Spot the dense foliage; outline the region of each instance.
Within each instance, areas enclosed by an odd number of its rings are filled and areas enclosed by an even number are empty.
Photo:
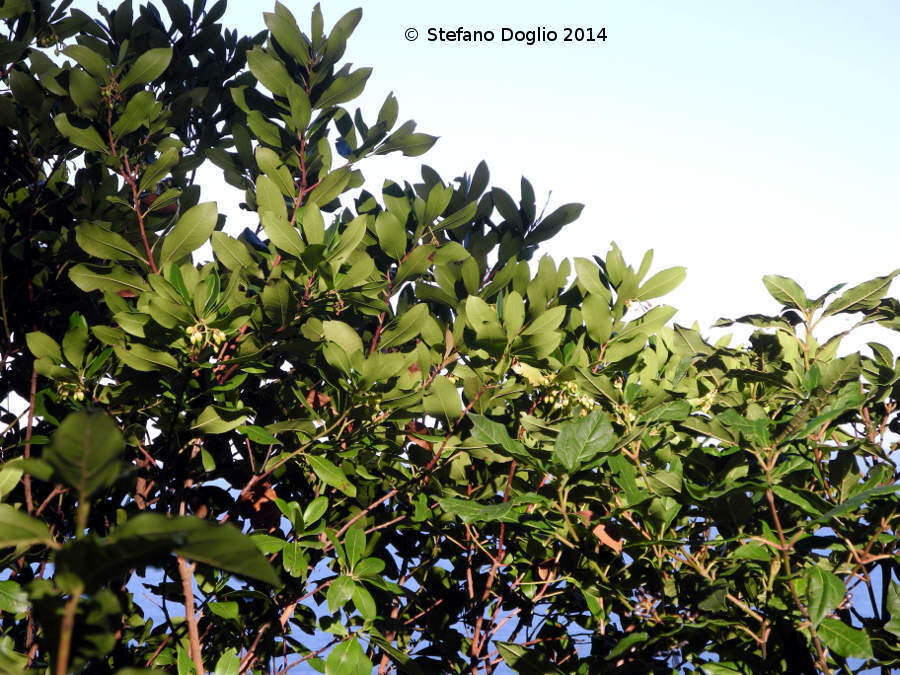
[[[347,107],[362,92],[371,70],[340,63],[361,11],[349,12],[326,33],[318,5],[305,33],[282,4],[265,15],[268,32],[245,38],[220,26],[226,2],[163,0],[167,19],[150,3],[133,15],[130,0],[97,20],[52,0],[3,0],[0,45],[0,198],[3,426],[0,477],[0,669],[4,672],[284,672],[312,667],[327,673],[490,673],[504,664],[519,672],[848,672],[900,666],[897,463],[892,459],[900,369],[888,347],[871,341],[860,353],[839,348],[849,331],[824,339],[820,321],[840,314],[898,332],[900,303],[886,295],[896,273],[810,299],[790,278],[765,277],[781,314],[742,317],[755,331],[745,347],[709,343],[698,330],[670,324],[675,309],[651,302],[681,283],[682,267],[652,273],[650,253],[634,269],[614,245],[604,257],[531,261],[537,247],[579,216],[580,204],[541,211],[529,181],[522,179],[519,199],[490,184],[486,166],[448,182],[424,165],[418,184],[388,182],[375,194],[366,191],[358,165],[384,153],[423,154],[436,140],[399,121],[397,100],[389,94],[374,121]],[[248,228],[242,233],[202,197],[194,172],[206,162],[245,194]]]

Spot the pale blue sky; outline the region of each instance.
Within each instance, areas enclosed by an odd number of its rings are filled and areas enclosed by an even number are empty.
[[[654,248],[659,266],[687,265],[688,280],[668,301],[679,308],[678,322],[708,325],[719,316],[777,309],[759,281],[766,272],[793,276],[814,296],[839,281],[855,283],[900,266],[898,162],[900,155],[900,40],[900,5],[894,2],[766,1],[749,3],[684,1],[557,2],[460,0],[447,4],[402,1],[364,3],[364,18],[350,42],[346,57],[357,66],[375,66],[362,103],[371,118],[389,90],[399,98],[401,119],[414,118],[422,130],[442,137],[433,150],[422,158],[376,158],[360,166],[377,190],[384,176],[414,179],[423,160],[448,179],[486,159],[496,184],[517,195],[520,175],[529,177],[540,199],[552,190],[551,206],[575,200],[587,204],[582,217],[547,248],[556,257],[605,253],[613,239],[636,266],[645,248]],[[564,26],[607,27],[607,42],[591,44],[462,44],[426,42],[428,27],[493,29],[549,27],[560,31]],[[233,3],[222,21],[246,34],[262,29],[269,3]],[[327,28],[359,2],[328,0],[322,4]],[[312,2],[284,0],[306,30]],[[246,220],[248,214],[228,208],[216,186],[209,186],[222,209]],[[412,44],[403,37],[406,27],[417,27],[420,38]]]

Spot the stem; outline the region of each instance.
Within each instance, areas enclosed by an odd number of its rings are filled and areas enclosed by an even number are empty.
[[[77,607],[83,587],[79,586],[73,590],[70,598],[66,604],[60,626],[60,634],[55,671],[56,675],[67,675],[71,648],[72,636],[74,628]]]
[[[137,216],[139,228],[147,259],[151,269],[154,274],[158,274],[158,269],[154,261],[152,251],[147,238],[143,215],[141,208],[141,201],[137,182],[130,166],[128,158],[126,153],[123,157],[125,168],[120,174],[131,189],[133,200],[133,208]]]
[[[197,620],[194,609],[194,599],[192,587],[192,572],[193,566],[188,564],[184,557],[178,556],[178,565],[182,583],[185,607],[185,618],[188,628],[190,655],[192,660],[200,674],[204,673],[202,658],[202,647],[200,641]]]
[[[35,403],[36,396],[37,372],[33,367],[30,385],[28,414],[27,418],[25,440],[24,457],[29,459],[31,452],[31,442],[33,430]],[[31,477],[30,473],[26,472],[23,478],[27,510],[29,514],[33,513],[34,508],[31,484]]]
[[[199,675],[204,673],[202,657],[202,646],[200,640],[192,586],[192,575],[194,566],[188,564],[185,558],[179,555],[177,559],[180,577],[182,582],[182,590],[184,598],[185,618],[188,627],[189,645],[190,655]],[[183,500],[180,507],[180,515],[185,516],[186,506]],[[184,482],[186,488],[191,484],[189,480]]]
[[[55,671],[56,675],[66,675],[68,671],[72,640],[78,603],[84,586],[80,585],[72,589],[70,598],[66,603],[60,625],[60,633]],[[84,536],[90,509],[90,504],[85,494],[80,493],[76,517],[76,525],[75,538],[78,539]]]

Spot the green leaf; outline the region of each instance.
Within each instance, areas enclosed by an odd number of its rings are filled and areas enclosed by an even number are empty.
[[[176,371],[180,370],[177,360],[170,353],[151,349],[143,344],[134,343],[128,348],[118,344],[113,345],[114,350],[119,359],[124,363],[135,370],[146,372],[156,371],[163,367]]]
[[[326,662],[325,675],[371,675],[373,665],[361,647],[356,637],[351,639],[340,643],[333,648]]]
[[[179,644],[176,650],[176,662],[178,675],[199,675],[196,665],[192,660],[187,650]]]
[[[207,405],[197,417],[190,429],[195,431],[208,434],[221,434],[240,427],[249,416],[249,412],[244,409],[233,410],[219,406]]]
[[[398,115],[398,102],[395,96],[390,92],[381,106],[377,119],[377,123],[383,123],[387,129],[392,128],[396,122]]]
[[[49,359],[55,364],[62,363],[62,354],[59,344],[52,339],[51,337],[40,331],[34,331],[26,334],[26,343],[33,356],[37,358],[45,358]]]
[[[564,305],[560,305],[546,310],[528,324],[522,331],[522,335],[527,335],[542,334],[557,329],[565,317],[567,309]]]
[[[325,339],[337,344],[350,356],[356,353],[363,351],[363,343],[358,333],[349,325],[340,321],[329,320],[322,322],[323,332]]]
[[[639,301],[644,301],[666,295],[682,283],[686,275],[686,268],[682,267],[674,267],[659,272],[649,279],[641,286],[635,299]]]
[[[522,443],[511,438],[503,425],[478,414],[471,413],[467,416],[473,423],[472,438],[477,441],[489,445],[500,446],[512,457],[518,459],[531,459]]]
[[[455,498],[451,497],[440,497],[435,500],[444,511],[460,518],[464,523],[479,522],[488,522],[500,519],[507,515],[513,507],[513,503],[508,501],[503,503],[486,505],[473,500]]]
[[[163,241],[160,253],[159,268],[162,269],[179,259],[192,253],[209,239],[215,227],[218,217],[217,203],[213,202],[205,202],[188,209],[179,219],[173,228],[166,236]]]
[[[108,148],[101,138],[98,132],[92,125],[84,128],[75,126],[69,121],[66,113],[61,113],[54,118],[54,123],[61,134],[71,141],[74,144],[86,150],[94,152],[104,153],[108,152]]]
[[[306,526],[308,527],[315,523],[324,515],[328,508],[329,504],[328,498],[324,496],[320,496],[310,502],[307,506],[303,513],[303,520]]]
[[[832,573],[824,570],[819,567],[813,566],[807,570],[807,586],[806,593],[807,607],[810,619],[814,627],[818,627],[821,622],[827,614],[838,606],[845,597],[846,589],[842,580]]]
[[[815,519],[815,522],[823,523],[827,522],[836,517],[858,509],[861,505],[875,497],[887,495],[892,495],[900,491],[900,484],[893,484],[891,485],[882,485],[866,489],[843,502],[839,505]]]
[[[596,455],[609,450],[615,445],[616,440],[613,429],[606,414],[597,408],[587,416],[569,421],[562,426],[556,440],[554,455],[555,460],[568,472],[575,472]]]
[[[356,523],[345,534],[344,546],[349,566],[353,568],[361,558],[366,546],[366,539],[364,529],[360,523]]]
[[[358,216],[349,222],[337,238],[337,242],[329,254],[328,259],[332,266],[335,267],[345,262],[357,248],[365,236],[370,217],[365,215]]]
[[[264,445],[284,445],[281,441],[262,427],[253,425],[246,425],[237,428],[237,431],[247,436],[252,441]]]
[[[77,226],[75,231],[77,244],[87,253],[98,258],[110,260],[138,260],[147,263],[146,258],[141,255],[134,246],[118,233],[113,232],[97,223],[85,223]]]
[[[282,566],[292,577],[299,578],[305,578],[308,570],[309,561],[302,544],[295,542],[287,542],[283,544],[282,553]]]
[[[611,298],[611,294],[600,279],[598,266],[594,261],[584,258],[576,257],[574,260],[574,266],[578,281],[589,294],[595,295],[605,299],[607,304]]]
[[[798,507],[809,514],[816,516],[821,515],[821,510],[817,508],[809,501],[795,491],[788,488],[782,485],[773,485],[772,489],[775,494],[782,499]]]
[[[69,88],[69,92],[73,101],[86,117],[93,117],[98,113],[100,102],[100,88],[95,79],[85,72],[74,68],[70,73]]]
[[[69,270],[69,279],[82,290],[87,292],[95,290],[110,291],[114,293],[125,291],[139,293],[147,288],[143,278],[127,271],[119,265],[115,266],[107,273],[100,272],[83,264],[77,264]]]
[[[306,241],[309,245],[322,244],[324,241],[325,228],[324,225],[324,219],[317,203],[312,201],[307,201],[302,214],[301,223]]]
[[[152,164],[145,167],[142,174],[138,191],[143,192],[149,190],[156,191],[158,183],[169,173],[171,169],[177,165],[180,160],[180,154],[177,148],[171,147],[162,151],[156,161]]]
[[[265,312],[272,319],[280,326],[286,326],[290,321],[292,316],[291,301],[291,291],[289,283],[286,279],[282,278],[266,286],[261,293],[261,298]]]
[[[166,47],[150,49],[140,54],[129,70],[119,81],[119,90],[123,91],[129,87],[135,85],[148,83],[158,78],[164,73],[172,58],[172,48]]]
[[[225,619],[237,619],[240,615],[238,602],[233,601],[224,601],[220,602],[210,602],[206,604],[212,614]]]
[[[284,65],[278,59],[257,47],[247,52],[247,63],[251,72],[261,84],[274,94],[278,96],[286,96],[289,89],[293,83],[293,81]]]
[[[0,501],[17,486],[24,472],[22,467],[6,462],[0,469]]]
[[[77,44],[73,44],[68,46],[61,50],[63,54],[71,58],[84,68],[85,70],[101,82],[105,84],[108,78],[108,67],[106,61],[97,53],[85,46]]]
[[[148,91],[139,91],[129,100],[124,111],[113,125],[111,131],[116,138],[135,131],[143,125],[149,127],[159,109],[154,94]]]
[[[112,484],[120,475],[122,466],[119,459],[125,447],[124,437],[113,419],[103,412],[80,411],[67,416],[53,435],[49,446],[42,457],[52,465],[58,478],[77,490],[84,500],[98,489]]]
[[[801,287],[794,281],[790,278],[776,275],[767,275],[763,277],[763,282],[772,297],[784,306],[802,310],[806,309],[809,305],[809,301],[806,297]]]
[[[307,455],[307,459],[318,478],[327,484],[338,489],[345,494],[351,497],[355,497],[357,492],[355,487],[347,478],[343,471],[330,461],[321,456]]]
[[[279,215],[270,211],[266,211],[261,214],[261,223],[272,244],[281,251],[289,254],[299,259],[306,247],[298,231],[287,220],[283,214]]]
[[[276,213],[283,213],[284,207],[282,196],[295,197],[296,189],[290,171],[273,150],[264,146],[257,146],[255,153],[255,158],[260,169],[275,185],[280,193],[277,199],[281,206],[281,210],[273,209]]]
[[[231,648],[222,653],[216,663],[214,669],[214,675],[239,675],[240,661],[235,650]]]
[[[400,151],[404,156],[411,157],[420,156],[429,150],[437,141],[438,137],[423,133],[410,133],[385,143],[383,147],[392,151]]]
[[[423,409],[427,414],[442,418],[449,425],[455,423],[462,413],[462,404],[455,384],[450,381],[446,376],[437,375],[429,387],[428,392],[423,398]]]
[[[428,308],[425,303],[421,303],[404,312],[389,324],[382,334],[378,347],[382,349],[388,349],[405,343],[419,335],[422,329],[423,323],[428,317]]]
[[[680,494],[682,490],[682,477],[680,473],[673,471],[657,471],[647,477],[648,486],[653,492],[662,496],[666,496],[671,497]]]
[[[314,103],[314,108],[324,110],[335,105],[349,101],[357,97],[363,90],[372,70],[371,68],[360,68],[347,75],[335,78],[331,84]],[[322,200],[316,200],[320,203],[327,203]]]
[[[354,604],[365,621],[370,621],[377,617],[377,610],[374,598],[368,590],[361,585],[356,585],[353,590],[352,599]]]
[[[448,230],[452,230],[472,220],[477,212],[477,202],[472,201],[453,213],[443,218],[431,228],[435,231]]]
[[[872,646],[869,637],[865,631],[853,628],[839,620],[830,618],[824,618],[818,627],[817,631],[820,638],[830,650],[841,656],[849,658],[873,658]]]
[[[15,614],[24,612],[29,608],[30,604],[28,600],[28,596],[15,581],[6,580],[0,582],[0,610]]]
[[[45,523],[8,504],[0,504],[0,548],[11,546],[28,546],[36,544],[52,545],[53,541],[49,528]]]
[[[548,240],[554,236],[566,225],[577,219],[585,206],[582,204],[571,203],[560,207],[541,220],[539,222],[526,238],[529,243],[537,243]]]
[[[740,546],[730,556],[732,560],[738,560],[742,559],[753,560],[763,562],[770,562],[771,556],[768,547],[760,544],[748,543]]]
[[[69,328],[64,335],[62,343],[62,349],[67,361],[75,367],[80,368],[84,365],[84,358],[88,340],[88,327],[84,318],[78,312],[73,312],[69,321]]]
[[[330,612],[335,612],[341,608],[351,599],[353,591],[356,585],[352,578],[348,576],[339,576],[330,584],[326,597],[327,605]]]
[[[265,24],[281,47],[302,65],[306,65],[309,59],[308,44],[289,12],[284,8],[284,13],[264,13]]]
[[[379,244],[384,251],[392,258],[396,260],[400,260],[406,252],[407,244],[407,233],[405,225],[400,222],[394,214],[389,211],[384,211],[376,217],[375,229]]]
[[[887,611],[890,615],[890,619],[884,626],[885,630],[900,638],[900,584],[892,580],[887,590]]]
[[[309,125],[311,114],[311,108],[308,96],[304,90],[293,82],[287,89],[287,96],[291,114],[291,120],[298,132],[304,132]]]
[[[348,184],[352,174],[351,168],[345,166],[329,173],[319,181],[319,183],[308,195],[308,202],[313,202],[324,206],[341,195]]]
[[[255,266],[253,259],[245,244],[221,231],[214,231],[211,236],[211,244],[216,257],[225,267],[232,271]]]
[[[521,675],[560,675],[564,672],[553,665],[535,651],[513,642],[493,641],[496,648],[508,666]]]
[[[612,333],[613,317],[609,306],[609,302],[604,296],[591,293],[584,300],[581,307],[583,320],[590,338],[600,345],[604,345],[610,338]]]
[[[893,279],[900,274],[900,270],[894,270],[890,274],[870,280],[847,290],[839,297],[831,302],[824,310],[823,317],[842,312],[856,312],[875,307],[888,290]]]
[[[405,259],[399,265],[393,280],[394,287],[396,288],[405,281],[410,278],[420,274],[432,264],[430,258],[435,251],[434,245],[421,245],[412,249]]]
[[[512,224],[517,227],[521,227],[522,221],[518,206],[509,194],[505,190],[495,187],[491,191],[492,199],[495,207],[505,221]]]

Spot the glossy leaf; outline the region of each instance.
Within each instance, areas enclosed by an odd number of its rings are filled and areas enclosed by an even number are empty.
[[[111,485],[119,476],[122,468],[120,460],[125,444],[121,431],[111,417],[104,413],[83,411],[68,415],[53,436],[52,442],[42,457],[53,466],[56,476],[79,492],[84,500],[98,489]]]
[[[179,219],[163,241],[160,252],[159,265],[161,269],[185,256],[192,253],[210,238],[216,223],[218,216],[217,206],[215,202],[205,202],[188,209]]]
[[[338,489],[345,494],[351,497],[356,497],[356,488],[348,479],[345,473],[328,459],[319,456],[309,455],[307,459],[316,475],[321,480],[327,484]]]
[[[53,541],[49,529],[45,523],[8,504],[0,504],[0,546],[28,546],[38,544],[50,545]]]
[[[611,449],[615,443],[615,436],[606,414],[599,410],[594,410],[588,416],[568,422],[561,428],[555,444],[554,456],[557,463],[569,472],[575,472],[598,454]]]
[[[127,72],[119,81],[119,90],[124,90],[132,86],[151,82],[159,77],[164,73],[172,58],[172,48],[165,47],[151,49],[141,54]]]
[[[836,619],[825,618],[818,627],[817,631],[824,644],[831,650],[844,657],[861,658],[870,658],[874,655],[870,639],[865,631],[851,627]]]

